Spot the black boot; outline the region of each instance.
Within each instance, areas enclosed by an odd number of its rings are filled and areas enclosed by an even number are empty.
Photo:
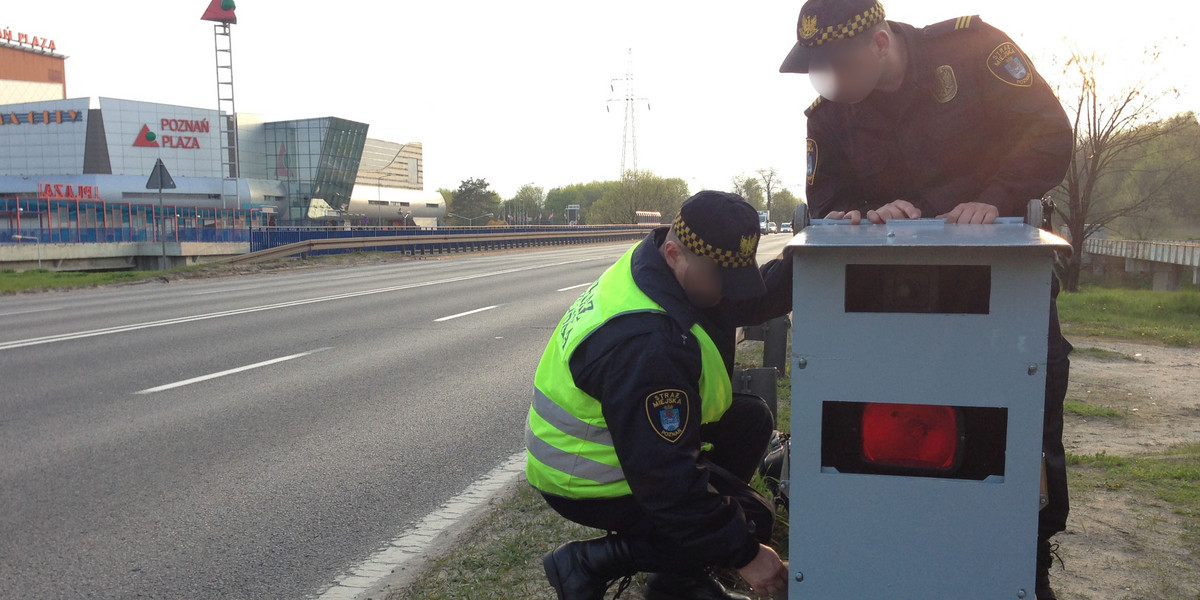
[[[689,574],[685,575],[664,573],[655,573],[648,576],[644,593],[645,600],[751,600],[747,596],[729,592],[717,580],[705,573]]]
[[[1057,554],[1057,544],[1052,546],[1048,540],[1039,537],[1037,547],[1037,559],[1035,585],[1035,592],[1036,600],[1057,600],[1057,596],[1050,585],[1049,576],[1049,571]]]
[[[543,563],[549,582],[557,593],[559,600],[601,600],[612,581],[635,574],[625,542],[619,536],[610,535],[592,540],[568,542],[544,556]],[[617,592],[618,596],[628,583],[624,582]]]

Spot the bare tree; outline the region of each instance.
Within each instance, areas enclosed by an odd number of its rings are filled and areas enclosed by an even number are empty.
[[[770,216],[773,187],[778,183],[778,171],[773,167],[769,167],[764,169],[759,169],[757,172],[762,182],[762,186],[765,191],[766,197],[766,210]]]
[[[1145,172],[1136,173],[1137,159],[1151,149],[1152,142],[1175,133],[1188,122],[1182,118],[1160,120],[1155,108],[1159,101],[1169,96],[1178,96],[1178,90],[1173,88],[1149,93],[1147,80],[1140,80],[1112,95],[1102,92],[1097,81],[1097,67],[1103,63],[1094,54],[1086,55],[1075,52],[1064,67],[1064,80],[1074,80],[1078,87],[1068,108],[1072,121],[1075,145],[1073,157],[1064,182],[1051,193],[1056,200],[1055,212],[1061,216],[1068,229],[1073,252],[1060,273],[1064,289],[1074,291],[1078,289],[1083,244],[1088,237],[1118,218],[1148,210],[1163,202],[1177,174],[1182,174],[1183,166],[1177,161],[1163,160],[1144,163],[1159,171],[1149,178]],[[1113,201],[1121,187],[1119,178],[1138,174],[1146,184],[1122,202]],[[1158,58],[1158,50],[1146,52],[1151,63]]]
[[[732,192],[742,196],[749,203],[757,209],[761,209],[763,204],[763,189],[761,184],[758,179],[744,175],[740,175],[733,178],[732,182],[733,186]]]

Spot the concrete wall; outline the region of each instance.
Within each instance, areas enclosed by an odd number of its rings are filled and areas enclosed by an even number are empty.
[[[0,246],[0,269],[11,269],[21,271],[39,268],[39,257],[41,268],[58,271],[157,269],[164,246],[158,242],[103,243],[79,244],[37,244],[27,243]],[[249,243],[166,242],[165,249],[170,267],[174,267],[213,261],[223,257],[249,253]]]

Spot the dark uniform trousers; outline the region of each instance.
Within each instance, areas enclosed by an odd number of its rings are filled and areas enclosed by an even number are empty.
[[[711,450],[702,453],[698,461],[709,472],[709,485],[721,495],[740,506],[760,543],[769,542],[774,522],[774,510],[771,503],[747,485],[763,460],[773,428],[773,418],[767,404],[760,397],[746,394],[734,394],[732,405],[719,421],[701,426],[701,439],[712,446]],[[543,493],[550,506],[564,518],[579,524],[619,534],[626,540],[634,567],[641,572],[694,573],[712,565],[696,564],[696,553],[686,551],[686,541],[675,541],[670,532],[659,528],[632,496],[612,499],[571,499]]]
[[[1042,447],[1045,456],[1048,503],[1039,514],[1039,539],[1047,539],[1056,533],[1065,531],[1069,510],[1065,452],[1062,440],[1063,434],[1063,406],[1068,385],[1071,345],[1062,335],[1056,301],[1060,288],[1056,277],[1052,284],[1052,295],[1048,339],[1048,354],[1044,404],[1043,438]]]

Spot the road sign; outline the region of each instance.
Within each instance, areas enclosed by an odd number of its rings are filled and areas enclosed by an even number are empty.
[[[148,180],[146,185],[146,189],[176,189],[176,185],[161,159],[157,159],[156,163]]]

